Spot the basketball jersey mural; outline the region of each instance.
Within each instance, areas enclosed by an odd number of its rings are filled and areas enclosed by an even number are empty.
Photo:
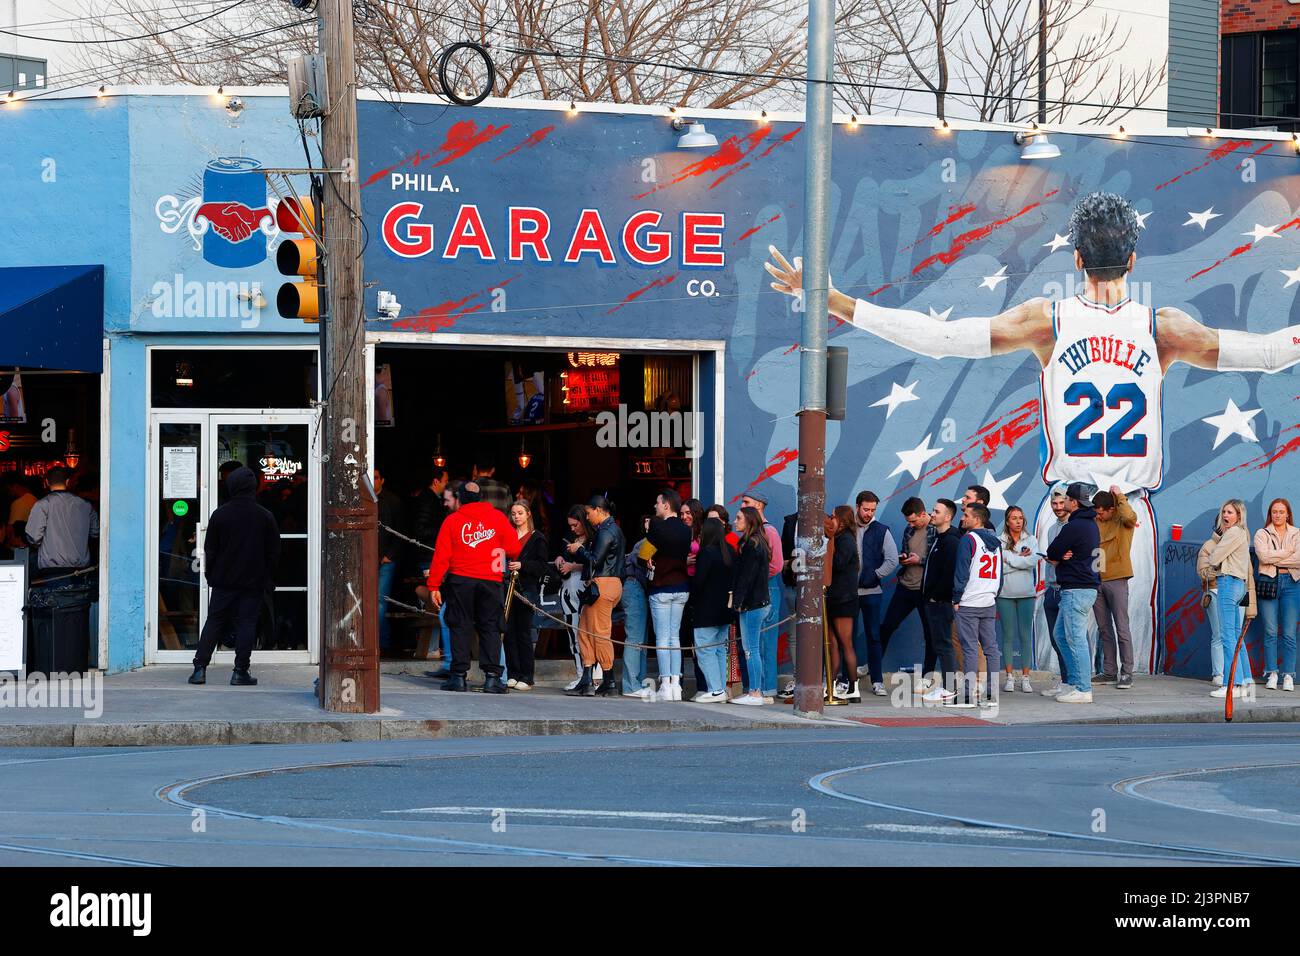
[[[961,131],[947,137],[925,126],[838,127],[834,139],[831,342],[850,349],[849,414],[828,431],[827,504],[848,501],[864,487],[881,495],[880,517],[901,529],[898,507],[909,495],[956,498],[972,482],[989,487],[995,523],[1010,503],[1026,508],[1042,542],[1050,482],[1081,481],[1125,492],[1137,513],[1129,607],[1137,669],[1209,676],[1207,630],[1186,567],[1195,549],[1167,547],[1156,513],[1203,541],[1223,499],[1243,497],[1255,528],[1267,503],[1299,479],[1300,413],[1292,366],[1300,360],[1300,331],[1293,313],[1300,276],[1300,181],[1292,174],[1300,160],[1288,141],[1244,138],[1063,136],[1059,160],[1023,163],[1008,131]],[[799,125],[707,120],[720,142],[715,151],[676,151],[665,118],[499,110],[459,111],[457,134],[436,108],[367,106],[361,124],[369,150],[365,213],[382,246],[369,254],[367,274],[419,310],[412,318],[370,327],[510,333],[727,339],[725,476],[729,495],[762,483],[777,514],[794,510],[799,314],[803,157]],[[919,660],[919,635],[901,631],[889,648],[887,668]],[[1052,655],[1040,623],[1034,654],[1044,666]],[[490,291],[508,286],[509,308],[493,310]],[[464,157],[494,138],[500,148],[472,163]]]

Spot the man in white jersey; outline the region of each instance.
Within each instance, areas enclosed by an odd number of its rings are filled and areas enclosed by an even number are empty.
[[[995,533],[989,529],[990,513],[984,505],[971,502],[964,510],[961,527],[967,532],[959,544],[955,565],[953,591],[956,625],[964,663],[962,681],[967,702],[979,695],[988,704],[996,702],[1001,655],[997,638],[995,601],[1002,584],[1001,546]],[[979,650],[985,654],[988,693],[980,695],[978,690]]]
[[[1300,326],[1263,334],[1207,327],[1178,308],[1149,309],[1129,299],[1126,276],[1134,269],[1139,228],[1133,208],[1119,195],[1095,192],[1077,202],[1068,225],[1077,268],[1084,272],[1084,292],[1072,298],[1054,301],[1037,296],[993,317],[973,317],[947,321],[912,310],[887,308],[829,289],[829,312],[902,348],[927,357],[977,359],[1029,349],[1041,364],[1042,475],[1045,481],[1080,481],[1137,493],[1129,498],[1140,519],[1133,540],[1130,618],[1137,668],[1149,672],[1156,666],[1153,633],[1157,579],[1156,521],[1148,496],[1162,481],[1163,445],[1160,398],[1164,373],[1177,361],[1208,370],[1276,372],[1300,362]],[[772,246],[773,261],[766,264],[777,292],[802,295],[802,263],[791,264]],[[1035,525],[1039,533],[1053,520],[1046,497]]]

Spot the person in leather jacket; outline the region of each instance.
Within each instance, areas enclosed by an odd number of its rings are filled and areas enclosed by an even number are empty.
[[[598,591],[595,601],[584,606],[579,620],[579,640],[584,671],[577,685],[564,693],[573,696],[618,696],[620,692],[615,678],[612,636],[612,611],[621,598],[626,546],[624,536],[611,514],[612,506],[604,496],[594,495],[586,504],[587,519],[595,529],[595,536],[589,547],[575,543],[568,545],[568,552],[589,569],[591,583]],[[602,667],[603,679],[598,689],[593,687],[592,672],[597,662]]]

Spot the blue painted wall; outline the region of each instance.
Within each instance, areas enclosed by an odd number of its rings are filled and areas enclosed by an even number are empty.
[[[679,151],[665,118],[540,110],[460,109],[367,101],[360,106],[367,277],[404,303],[402,319],[368,326],[455,332],[723,339],[727,342],[724,473],[729,496],[761,481],[779,515],[793,508],[799,325],[790,300],[771,291],[762,268],[769,242],[792,254],[801,245],[803,144],[798,124],[708,120],[720,150]],[[1242,237],[1257,225],[1289,225],[1300,202],[1296,153],[1279,143],[1054,136],[1064,155],[1044,165],[1021,163],[1009,133],[970,131],[944,137],[927,127],[863,127],[835,131],[832,272],[836,286],[883,304],[958,315],[990,315],[1034,295],[1062,296],[1079,290],[1069,247],[1050,247],[1077,197],[1100,188],[1122,193],[1146,216],[1135,279],[1140,301],[1179,306],[1213,327],[1270,331],[1293,323],[1296,289],[1280,271],[1300,266],[1293,225],[1257,242]],[[207,262],[187,214],[203,202],[203,168],[221,156],[252,156],[268,165],[301,165],[303,148],[281,98],[249,98],[249,107],[234,119],[206,96],[143,96],[99,101],[39,101],[0,111],[0,190],[9,199],[0,218],[0,265],[100,262],[106,266],[106,327],[113,340],[110,657],[114,670],[137,665],[144,657],[145,346],[219,334],[224,342],[311,332],[298,323],[203,304],[187,311],[174,283],[258,283],[271,301],[280,279],[271,259],[237,270]],[[884,497],[881,513],[897,533],[902,497],[952,495],[987,472],[1008,483],[1004,498],[1033,510],[1040,500],[1036,364],[1025,352],[976,362],[923,359],[849,326],[835,325],[830,341],[850,348],[849,419],[829,426],[828,500],[849,501],[864,486]],[[1290,443],[1300,426],[1293,370],[1272,375],[1204,372],[1176,365],[1165,381],[1166,484],[1154,499],[1164,522],[1180,522],[1199,542],[1224,498],[1246,498],[1255,528],[1270,497],[1292,492],[1298,470]],[[616,235],[628,215],[639,209],[658,209],[675,234],[682,212],[725,213],[722,270],[630,265]],[[551,252],[559,256],[582,208],[599,209],[614,241],[617,265],[509,262],[503,227],[510,204],[542,207],[552,217]],[[384,243],[384,216],[401,201],[424,205],[416,222],[432,224],[435,252],[400,259]],[[445,262],[438,257],[458,208],[468,202],[479,208],[498,259],[481,263],[472,252]],[[1204,670],[1205,628],[1193,613],[1164,660],[1180,673]],[[1234,434],[1215,447],[1216,429],[1201,419],[1223,413],[1228,398],[1254,415],[1255,442]],[[942,450],[917,477],[890,474],[927,433]],[[889,414],[876,401],[914,381],[916,398]],[[891,647],[890,666],[915,657],[915,635]],[[392,175],[432,175],[426,189],[393,188]],[[1182,613],[1182,592],[1162,597],[1161,615]],[[688,295],[690,279],[712,280],[714,296]],[[1188,219],[1212,207],[1215,215],[1202,229]],[[40,178],[47,157],[57,164],[53,183]]]

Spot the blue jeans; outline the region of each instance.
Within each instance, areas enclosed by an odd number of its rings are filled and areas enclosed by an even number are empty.
[[[883,594],[859,595],[859,604],[863,626],[862,638],[855,634],[855,653],[859,662],[866,660],[869,668],[871,682],[876,683],[883,683],[882,661],[883,655],[880,629],[883,606]],[[856,679],[856,675],[849,675],[850,682]]]
[[[689,595],[686,591],[674,592],[656,592],[649,596],[649,608],[654,627],[657,652],[658,671],[660,678],[681,675],[682,656],[680,650],[680,631],[682,619]]]
[[[714,693],[725,691],[726,684],[726,672],[727,650],[730,629],[729,625],[694,628],[695,656],[700,668],[704,675],[708,691]],[[700,645],[717,645],[705,647]]]
[[[1217,595],[1217,590],[1210,589],[1209,593],[1211,600],[1205,612],[1210,624],[1211,632],[1210,652],[1212,677],[1222,679],[1224,675],[1223,665],[1224,661],[1223,648],[1219,638],[1220,624]]]
[[[1044,613],[1047,623],[1049,640],[1057,660],[1061,683],[1070,685],[1069,674],[1068,657],[1057,638],[1056,631],[1056,625],[1059,615],[1061,589],[1054,585],[1049,585],[1044,592],[1043,605]]]
[[[1244,611],[1239,602],[1246,593],[1247,583],[1242,579],[1227,575],[1220,575],[1216,578],[1220,621],[1218,640],[1222,649],[1224,664],[1224,679],[1225,685],[1232,668],[1233,652],[1239,639]],[[1243,640],[1240,653],[1237,658],[1235,671],[1232,675],[1233,685],[1243,686],[1254,682],[1245,645]]]
[[[761,644],[764,686],[760,689],[765,696],[776,696],[778,680],[778,650],[783,592],[783,585],[780,573],[768,579],[769,600],[768,617],[764,620]]]
[[[1058,621],[1063,633],[1064,640],[1057,639],[1069,656],[1070,686],[1082,692],[1091,692],[1092,661],[1087,632],[1087,625],[1096,599],[1097,589],[1062,588]]]
[[[645,592],[640,581],[632,576],[625,580],[620,603],[625,616],[624,625],[627,642],[623,650],[622,690],[624,694],[630,694],[641,689],[646,678],[646,653],[644,649],[648,611],[648,605]]]
[[[389,621],[387,615],[387,603],[386,598],[391,594],[396,574],[397,564],[391,561],[386,563],[381,562],[378,571],[378,609],[379,643],[381,649],[388,649],[390,633]]]
[[[1277,673],[1281,664],[1280,673],[1294,676],[1296,668],[1296,635],[1297,625],[1300,621],[1300,583],[1295,582],[1288,572],[1278,571],[1278,595],[1276,599],[1258,601],[1259,613],[1265,624],[1265,673]],[[1281,620],[1281,661],[1278,654],[1279,615]]]
[[[741,641],[745,654],[749,690],[754,693],[761,693],[763,686],[763,667],[761,649],[761,628],[769,613],[769,607],[762,607],[740,612],[739,623]]]

